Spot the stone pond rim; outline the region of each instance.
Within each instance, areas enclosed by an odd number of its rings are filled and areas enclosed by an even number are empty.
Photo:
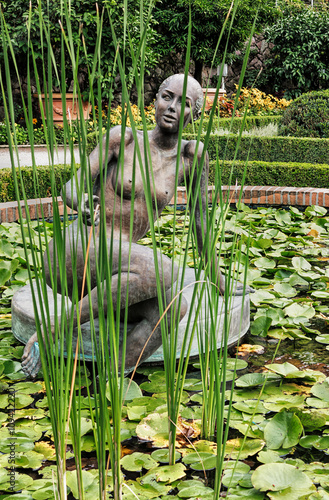
[[[14,294],[12,302],[12,330],[15,337],[21,342],[25,344],[36,331],[33,307],[32,293],[30,285],[26,285],[20,289]],[[228,348],[241,340],[248,330],[250,325],[250,303],[249,294],[244,297],[239,296],[233,298],[230,305],[230,328],[227,342]],[[181,321],[179,325],[176,359],[180,359],[183,339],[187,325],[193,291],[195,286],[201,287],[201,284],[195,284],[195,270],[191,268],[187,268],[185,273],[184,286],[184,295],[188,303],[189,308],[187,313]],[[205,333],[210,316],[207,295],[207,290],[205,290],[202,299],[200,314],[196,322],[197,326],[194,336],[190,356],[195,356],[199,354],[198,343],[198,331]],[[217,323],[216,327],[218,332],[218,336],[217,347],[220,348],[223,342],[223,325],[224,321],[223,300],[219,296]],[[146,362],[159,363],[163,362],[163,350],[161,346],[155,353],[146,360]],[[86,360],[92,360],[92,343],[84,341],[84,355]],[[54,318],[54,304],[52,291],[49,287],[47,291],[50,305],[50,315]],[[192,321],[190,321],[189,336],[194,325],[195,311],[200,301],[196,300],[191,313],[192,317]],[[90,329],[90,322],[81,325],[85,333],[83,336],[86,338],[86,334]],[[73,334],[73,351],[76,343],[76,334]],[[97,332],[98,319],[95,320],[96,334]],[[58,296],[59,306],[62,297]]]

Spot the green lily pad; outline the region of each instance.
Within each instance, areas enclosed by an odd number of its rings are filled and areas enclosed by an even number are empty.
[[[329,383],[327,378],[325,381],[316,384],[312,387],[311,392],[313,395],[324,401],[329,402]]]
[[[265,257],[261,257],[259,258],[254,260],[254,262],[253,262],[256,267],[262,269],[273,269],[276,267],[276,263],[275,260],[269,259]]]
[[[266,368],[284,377],[290,378],[294,378],[300,374],[301,372],[293,365],[290,363],[286,362],[281,364],[275,363],[266,365]]]
[[[95,477],[95,475],[88,471],[82,470],[81,472],[83,485],[83,489],[85,497],[90,499],[95,499],[99,498],[99,481]],[[77,480],[77,475],[76,471],[67,471],[66,476],[67,485],[70,489],[73,495],[76,499],[80,498]]]
[[[267,412],[267,411],[262,402],[258,400],[245,400],[247,401],[242,401],[234,403],[233,406],[236,409],[242,412],[249,414],[255,414],[259,413],[262,414]]]
[[[163,483],[157,482],[154,476],[145,479],[145,476],[138,481],[124,481],[123,486],[124,499],[133,500],[137,498],[140,500],[145,500],[152,499],[157,500],[162,495],[166,496],[171,489],[172,489],[172,485],[167,485]]]
[[[232,439],[227,441],[225,447],[225,456],[234,459],[238,458],[238,459],[242,460],[257,453],[262,450],[265,445],[265,441],[261,439],[249,439],[238,438]]]
[[[155,447],[162,448],[169,446],[169,437],[168,420],[167,416],[158,413],[154,413],[147,416],[136,426],[136,433],[139,439],[147,441],[153,441]]]
[[[325,344],[329,344],[329,334],[323,334],[321,335],[316,337],[315,340],[320,343]]]
[[[281,296],[289,298],[291,297],[295,297],[297,294],[297,290],[293,287],[287,283],[275,283],[273,287],[274,291],[275,291]]]
[[[173,465],[166,465],[155,468],[148,472],[142,479],[142,483],[144,484],[151,480],[152,481],[154,477],[157,482],[162,482],[170,484],[185,476],[185,472],[186,468],[183,463],[177,463]]]
[[[250,331],[252,335],[262,336],[265,337],[272,323],[272,319],[266,316],[260,316],[253,321],[250,326]]]
[[[151,457],[156,461],[165,464],[169,464],[169,450],[167,449],[158,449],[160,450],[156,450],[151,453]],[[182,454],[177,451],[175,451],[175,462],[176,462],[181,459]]]
[[[310,318],[314,317],[315,313],[315,309],[311,306],[309,305],[301,304],[294,302],[294,303],[284,309],[285,314],[291,318],[297,318],[302,317],[310,319]]]
[[[144,453],[135,452],[130,455],[127,455],[121,459],[121,464],[125,470],[132,471],[141,472],[143,468],[148,470],[153,468],[157,466],[158,462],[149,455]]]
[[[311,265],[304,257],[300,256],[298,257],[293,257],[292,260],[292,264],[294,268],[298,271],[306,271],[311,270],[312,266]]]
[[[213,453],[205,452],[199,452],[197,453],[191,453],[185,456],[182,460],[184,464],[189,465],[191,469],[200,471],[205,470],[211,470],[215,468],[217,464],[217,457]]]
[[[295,407],[304,407],[304,396],[300,395],[294,395],[288,394],[286,395],[279,395],[275,398],[269,397],[264,402],[264,406],[267,410],[272,411],[278,412],[284,409],[287,409]]]
[[[272,464],[265,464],[260,466],[253,472],[251,480],[254,487],[261,491],[284,492],[285,497],[289,492],[291,495],[290,499],[298,499],[302,491],[303,494],[310,493],[315,489],[312,482],[305,473],[290,465],[283,463],[274,463]],[[288,490],[288,489],[293,491],[286,492],[283,490]],[[272,498],[280,498],[279,494],[278,496]]]
[[[303,430],[303,427],[298,417],[294,413],[284,411],[275,415],[267,424],[264,430],[264,438],[269,449],[290,448],[298,443],[301,434]]]
[[[257,457],[257,458],[259,462],[264,464],[269,463],[277,463],[275,462],[283,463],[284,461],[279,452],[274,450],[267,450],[265,451],[260,451]]]
[[[267,382],[275,380],[279,380],[279,377],[277,375],[269,373],[250,373],[240,376],[235,382],[236,387],[242,387],[240,388],[249,387],[255,387],[259,385],[262,385]]]
[[[43,455],[31,450],[25,452],[19,452],[15,453],[15,467],[20,468],[30,468],[35,470],[40,468],[44,459]],[[2,454],[0,457],[0,463],[3,467],[7,467],[10,459],[10,454]]]

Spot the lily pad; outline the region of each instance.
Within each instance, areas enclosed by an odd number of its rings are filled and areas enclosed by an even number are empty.
[[[275,415],[267,424],[264,430],[264,438],[269,449],[290,448],[298,443],[301,434],[303,430],[303,427],[298,417],[294,413],[284,411]]]
[[[185,476],[185,472],[186,468],[183,463],[177,463],[174,465],[167,465],[161,466],[151,470],[142,478],[141,483],[144,484],[148,482],[154,478],[158,482],[162,482],[170,484]]]
[[[169,450],[159,449],[160,450],[156,450],[151,453],[151,457],[156,461],[165,464],[169,464]],[[181,459],[182,454],[177,451],[175,451],[175,462],[176,462]]]
[[[243,460],[249,456],[253,456],[261,450],[262,450],[265,445],[265,441],[261,439],[249,439],[238,438],[232,439],[227,441],[225,447],[225,456],[234,459],[238,459]]]
[[[143,468],[148,470],[158,465],[158,462],[149,455],[144,453],[134,452],[133,454],[127,455],[121,459],[121,464],[123,468],[129,471],[141,472]]]
[[[305,473],[290,465],[283,463],[274,463],[259,466],[253,473],[251,478],[253,486],[260,491],[277,492],[277,495],[267,494],[272,498],[282,498],[294,500],[298,499],[303,495],[309,494],[316,489],[315,488],[312,482]]]
[[[329,402],[329,383],[327,378],[325,381],[316,384],[312,387],[311,392],[313,395],[326,402]]]

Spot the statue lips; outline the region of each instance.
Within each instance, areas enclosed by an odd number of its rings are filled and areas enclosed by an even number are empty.
[[[171,114],[164,114],[163,117],[164,121],[168,123],[173,123],[177,121],[177,120],[176,116],[175,116]]]

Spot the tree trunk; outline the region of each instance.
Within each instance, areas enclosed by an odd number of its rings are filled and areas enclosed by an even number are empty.
[[[195,68],[194,77],[200,84],[202,87],[202,77],[203,63],[200,61],[196,60],[195,63]]]

